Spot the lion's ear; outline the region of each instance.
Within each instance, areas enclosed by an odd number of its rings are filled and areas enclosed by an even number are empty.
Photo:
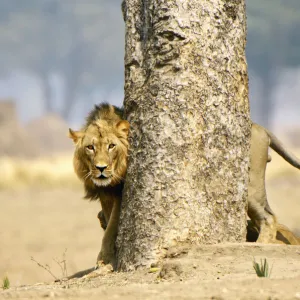
[[[70,127],[69,129],[69,136],[73,141],[76,144],[80,138],[82,138],[84,134],[80,131],[73,131]]]
[[[124,120],[120,121],[119,121],[116,126],[119,132],[120,132],[126,135],[126,137],[128,136],[130,125],[128,121]]]

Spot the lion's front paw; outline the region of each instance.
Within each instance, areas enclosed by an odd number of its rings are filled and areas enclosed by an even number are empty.
[[[97,265],[101,265],[99,266],[107,265],[111,265],[114,270],[116,266],[116,256],[114,251],[105,251],[101,250],[97,258],[96,266]]]
[[[97,261],[95,268],[95,270],[107,270],[109,272],[113,272],[113,266],[110,264],[106,264],[102,261]]]

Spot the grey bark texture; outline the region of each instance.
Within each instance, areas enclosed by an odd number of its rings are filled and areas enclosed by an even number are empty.
[[[123,195],[122,209],[117,243],[118,263],[118,270],[130,270],[157,262],[164,257],[166,249],[178,245],[244,241],[246,234],[246,205],[248,178],[250,127],[247,66],[245,56],[246,31],[245,8],[245,0],[128,0],[122,5],[126,28],[125,79],[125,113],[131,125],[129,165]]]

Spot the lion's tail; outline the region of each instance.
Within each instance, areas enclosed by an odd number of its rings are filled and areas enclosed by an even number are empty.
[[[80,278],[94,271],[95,269],[95,267],[91,267],[93,268],[86,269],[78,272],[70,276],[68,276],[64,278],[55,280],[55,282],[64,281],[76,278]]]
[[[294,154],[285,149],[284,145],[279,140],[274,134],[266,129],[265,129],[270,139],[270,147],[275,151],[294,167],[300,169],[300,159],[295,156]]]

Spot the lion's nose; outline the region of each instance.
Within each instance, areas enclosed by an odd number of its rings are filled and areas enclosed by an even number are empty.
[[[107,167],[107,165],[103,166],[96,165],[95,167],[102,173]]]

